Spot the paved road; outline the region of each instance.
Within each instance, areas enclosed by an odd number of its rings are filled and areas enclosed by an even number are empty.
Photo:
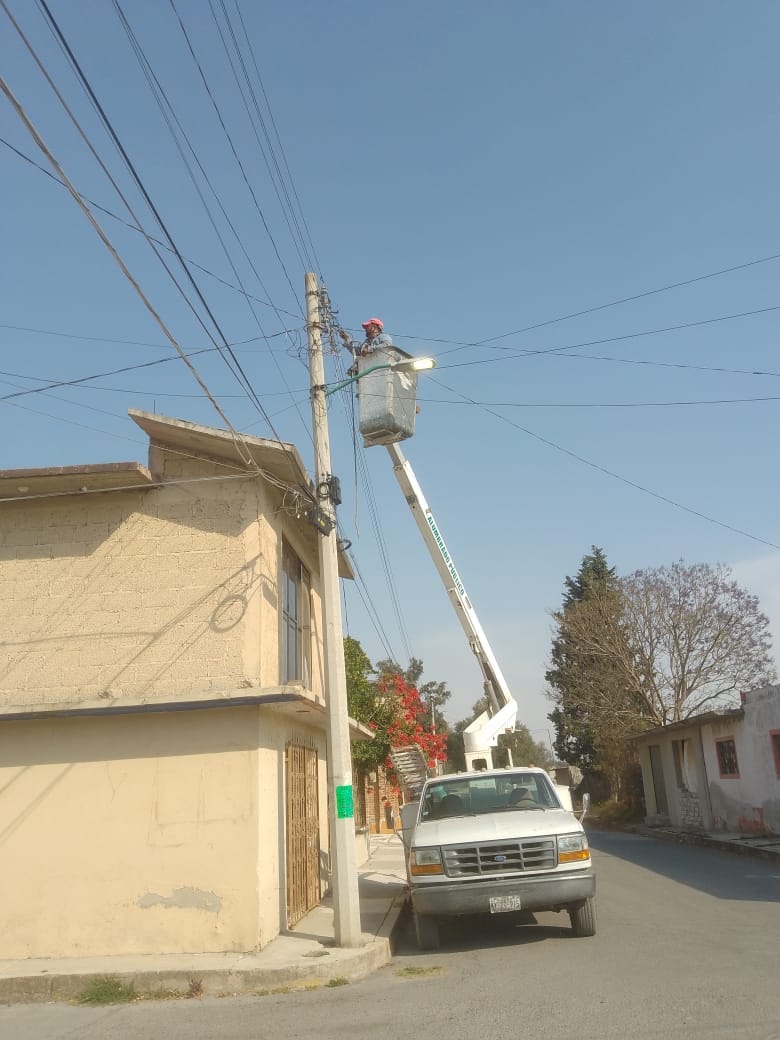
[[[445,928],[441,950],[422,954],[415,949],[411,927],[405,931],[394,963],[362,983],[311,992],[251,998],[151,1003],[96,1009],[52,1005],[0,1008],[1,1040],[255,1040],[316,1036],[320,1040],[479,1040],[509,1036],[515,1040],[575,1040],[708,1038],[712,1040],[780,1040],[780,864],[630,834],[598,832],[591,835],[599,879],[599,933],[592,939],[573,939],[565,915],[538,914],[535,923],[520,926],[499,917]]]

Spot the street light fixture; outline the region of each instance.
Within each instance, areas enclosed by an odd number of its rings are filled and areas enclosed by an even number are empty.
[[[330,396],[334,393],[374,372],[388,369],[394,372],[415,372],[429,370],[436,366],[436,360],[430,357],[415,357],[402,360],[378,364],[364,370],[345,380],[325,389],[325,397]]]

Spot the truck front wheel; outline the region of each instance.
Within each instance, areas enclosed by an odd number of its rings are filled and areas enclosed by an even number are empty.
[[[569,915],[573,934],[577,937],[590,937],[596,935],[596,926],[595,905],[592,898],[588,898],[583,904],[569,909]]]
[[[421,915],[415,912],[414,917],[417,943],[420,950],[430,950],[439,948],[439,930],[437,921],[434,917],[426,915]]]

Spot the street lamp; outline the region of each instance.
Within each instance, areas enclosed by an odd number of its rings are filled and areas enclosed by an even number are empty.
[[[334,393],[374,372],[382,370],[391,370],[395,372],[417,372],[433,369],[436,365],[435,359],[425,356],[408,358],[398,361],[393,361],[380,364],[367,368],[351,377],[325,389],[325,397],[330,396]]]

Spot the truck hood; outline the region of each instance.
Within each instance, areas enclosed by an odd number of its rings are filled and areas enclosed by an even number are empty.
[[[577,833],[582,833],[584,829],[579,821],[568,812],[561,810],[550,809],[546,810],[531,810],[509,811],[481,815],[456,817],[417,823],[411,840],[414,847],[462,844],[477,844],[499,840],[525,840],[530,838]]]

